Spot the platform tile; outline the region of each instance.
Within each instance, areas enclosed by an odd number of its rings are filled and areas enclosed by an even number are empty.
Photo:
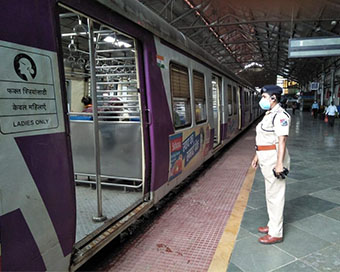
[[[324,240],[334,243],[340,242],[340,222],[336,220],[320,214],[318,214],[292,223],[292,225],[300,229],[316,236]]]
[[[238,266],[242,271],[247,272],[264,272],[269,271],[289,263],[296,259],[276,247],[272,245],[263,245],[258,242],[256,236],[253,236],[237,241],[231,258],[231,262]]]
[[[319,271],[326,272],[332,271],[336,272],[340,271],[340,246],[338,243],[337,245],[333,245],[302,258],[303,261],[314,267]]]

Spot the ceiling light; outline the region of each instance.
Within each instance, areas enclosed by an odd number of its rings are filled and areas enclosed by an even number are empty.
[[[132,45],[128,43],[121,41],[116,41],[115,44],[116,45],[120,47],[123,47],[128,48],[132,47]]]
[[[133,46],[132,45],[126,42],[118,40],[115,34],[111,34],[113,35],[106,36],[104,39],[105,42],[110,43],[111,43],[116,46],[119,47],[129,48]]]
[[[116,37],[112,35],[111,37],[111,35],[104,38],[104,40],[105,42],[110,43],[115,43],[116,41]]]
[[[258,67],[262,68],[263,66],[263,65],[256,62],[252,62],[252,63],[245,65],[244,69],[247,69],[253,67]]]
[[[333,26],[337,24],[337,22],[338,21],[335,20],[331,21],[331,25],[333,25]]]

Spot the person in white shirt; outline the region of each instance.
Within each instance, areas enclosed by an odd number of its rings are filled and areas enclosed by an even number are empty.
[[[335,117],[336,113],[338,113],[337,107],[335,106],[333,101],[332,100],[330,107],[329,105],[326,111],[326,115],[328,116],[328,122],[331,127],[335,126],[334,125]]]
[[[319,106],[316,100],[315,100],[313,104],[312,105],[312,110],[314,118],[315,120],[317,117],[317,115],[319,110]]]

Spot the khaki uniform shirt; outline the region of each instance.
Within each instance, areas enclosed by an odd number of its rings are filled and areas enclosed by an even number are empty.
[[[256,130],[256,145],[275,145],[277,146],[276,150],[256,151],[259,160],[259,164],[261,168],[265,166],[271,167],[275,167],[277,160],[278,138],[280,136],[288,136],[291,120],[290,116],[278,103],[273,109],[267,111],[262,121],[257,125]],[[290,160],[287,148],[286,150],[283,164],[288,170],[290,166]]]

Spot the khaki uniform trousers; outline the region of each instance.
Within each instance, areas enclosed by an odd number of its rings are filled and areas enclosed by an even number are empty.
[[[257,151],[259,158],[259,164],[260,168],[265,180],[265,189],[267,209],[269,220],[267,225],[269,228],[268,234],[273,237],[283,237],[283,213],[285,201],[285,197],[286,183],[285,179],[278,179],[274,176],[273,172],[273,168],[275,168],[277,160],[277,150],[270,150],[268,151]],[[290,160],[287,148],[286,151],[283,166],[289,169]]]

